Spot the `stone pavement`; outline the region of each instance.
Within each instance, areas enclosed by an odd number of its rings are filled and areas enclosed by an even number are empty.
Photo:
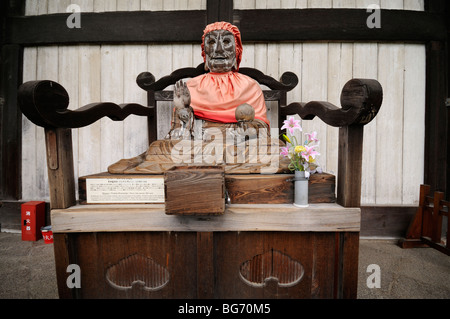
[[[358,299],[450,299],[450,257],[431,248],[400,249],[396,244],[396,240],[360,239]],[[0,299],[58,299],[54,261],[53,244],[45,244],[42,239],[36,242],[22,241],[20,233],[9,233],[1,232],[0,237]],[[367,272],[368,266],[373,264],[379,265],[381,288],[368,288],[367,283],[368,277],[372,275],[373,271]],[[371,276],[368,283],[373,283]]]

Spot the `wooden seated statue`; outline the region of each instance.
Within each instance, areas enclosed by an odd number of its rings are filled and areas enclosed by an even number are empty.
[[[286,159],[279,155],[280,140],[276,134],[273,140],[270,133],[270,124],[267,116],[264,95],[258,83],[250,77],[238,72],[243,50],[240,33],[237,27],[227,22],[218,22],[207,25],[202,38],[202,54],[206,73],[195,77],[185,82],[178,80],[175,85],[173,99],[173,117],[171,129],[165,139],[153,141],[146,152],[134,158],[121,160],[108,168],[109,173],[124,174],[160,174],[177,165],[224,165],[226,173],[279,173],[288,171]]]
[[[302,120],[311,120],[317,116],[328,125],[339,128],[339,151],[336,202],[345,207],[356,207],[360,205],[362,159],[363,127],[377,115],[382,103],[383,92],[380,83],[373,79],[350,79],[344,86],[341,93],[340,107],[326,101],[293,102],[287,105],[286,92],[292,90],[298,83],[298,77],[291,72],[285,72],[278,81],[254,68],[239,68],[242,55],[242,46],[238,29],[229,23],[219,22],[206,27],[202,42],[204,62],[195,68],[190,67],[178,69],[156,81],[152,73],[144,72],[137,77],[137,84],[148,93],[148,106],[133,103],[95,102],[73,110],[68,109],[69,95],[62,85],[50,80],[25,81],[19,88],[18,103],[24,115],[33,123],[44,128],[49,172],[50,199],[52,208],[66,208],[76,204],[71,129],[85,127],[104,117],[120,122],[132,114],[149,118],[148,132],[150,144],[146,152],[132,159],[123,159],[109,167],[109,173],[150,174],[160,174],[176,165],[224,165],[226,174],[240,173],[286,173],[288,164],[279,153],[280,133],[277,128],[287,116],[298,114]],[[171,101],[174,105],[171,130],[165,138],[158,141],[156,123],[158,109],[156,101]],[[265,101],[278,101],[278,123],[268,123]],[[171,85],[175,85],[174,92],[164,90]],[[258,84],[267,86],[269,90],[261,90]]]

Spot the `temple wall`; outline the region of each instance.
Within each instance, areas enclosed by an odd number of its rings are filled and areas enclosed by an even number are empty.
[[[365,205],[403,205],[417,204],[419,186],[423,181],[425,122],[425,46],[421,44],[391,43],[246,43],[243,33],[244,49],[242,67],[254,67],[276,78],[288,70],[296,73],[300,80],[296,89],[288,93],[288,102],[319,100],[328,101],[338,105],[342,87],[350,78],[376,78],[384,88],[384,101],[377,118],[365,127],[361,203]],[[140,72],[149,71],[158,79],[178,68],[196,66],[202,62],[200,45],[184,44],[153,45],[92,45],[29,47],[24,50],[24,81],[49,79],[59,82],[69,92],[71,109],[99,101],[146,103],[146,93],[136,85],[135,79]],[[147,149],[146,119],[130,115],[124,122],[115,122],[105,118],[88,127],[73,130],[75,177],[106,171],[107,166],[120,159],[136,156]],[[26,14],[31,15],[64,12],[70,3],[78,4],[83,12],[142,10],[206,10],[206,0],[167,1],[157,0],[64,0],[27,0]],[[24,118],[22,144],[22,196],[24,200],[38,199],[49,200],[44,137],[44,130]],[[423,0],[322,0],[286,0],[266,1],[243,0],[234,2],[234,9],[294,8],[366,8],[371,3],[387,9],[423,10]],[[338,129],[326,125],[319,119],[302,122],[304,132],[316,130],[321,141],[319,162],[326,172],[337,173],[337,161]],[[168,131],[170,105],[165,105],[158,127],[160,138]],[[270,119],[276,124],[276,115],[273,105],[268,105]]]

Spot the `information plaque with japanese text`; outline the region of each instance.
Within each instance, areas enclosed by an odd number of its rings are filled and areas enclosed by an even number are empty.
[[[159,178],[86,178],[86,203],[90,204],[135,203],[164,203],[165,199],[164,190],[164,177]]]

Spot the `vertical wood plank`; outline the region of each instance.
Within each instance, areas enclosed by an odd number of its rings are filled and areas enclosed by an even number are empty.
[[[74,3],[80,6],[81,12],[93,12],[94,10],[94,0],[75,0],[77,1],[71,0],[71,3]]]
[[[37,6],[37,13],[35,14],[40,15],[47,14],[48,12],[48,0],[39,0]]]
[[[380,0],[356,0],[355,2],[355,6],[356,8],[365,9],[371,4],[380,5]]]
[[[215,279],[214,272],[214,245],[213,232],[197,232],[197,298],[202,299],[209,299],[214,298]]]
[[[74,110],[79,108],[79,82],[78,78],[79,74],[79,48],[76,46],[60,46],[58,49],[58,83],[64,87],[68,93],[69,97],[69,109]],[[78,147],[78,130],[74,129],[72,132],[73,157],[77,160],[79,156]],[[78,172],[78,160],[73,162],[74,168],[74,172]],[[76,184],[79,179],[75,179]],[[77,186],[75,189],[78,190]]]
[[[333,0],[332,7],[335,8],[355,8],[356,4],[356,0]]]
[[[311,245],[312,251],[312,270],[311,299],[317,299],[321,298],[323,299],[332,298],[334,293],[334,283],[333,279],[335,275],[335,259],[339,258],[335,253],[336,237],[334,233],[314,233],[311,235],[312,239]]]
[[[340,96],[342,89],[347,81],[349,81],[353,76],[352,72],[353,56],[353,44],[349,43],[330,43],[328,46],[328,84],[327,101],[328,101],[336,105],[340,105]],[[326,159],[322,159],[321,162],[326,161],[327,171],[336,175],[337,170],[338,156],[338,128],[332,127],[327,127]]]
[[[71,251],[70,241],[69,237],[74,235],[60,234],[54,234],[54,243],[55,263],[56,273],[58,292],[59,298],[64,299],[69,299],[73,298],[72,289],[68,288],[66,281],[68,273],[67,272],[67,268],[69,264],[73,263],[70,257],[70,249]]]
[[[101,49],[102,56],[101,65],[101,102],[112,102],[118,104],[123,103],[123,89],[124,85],[123,72],[123,56],[124,54],[123,47],[110,45],[104,45]],[[124,145],[123,122],[115,122],[108,118],[101,118],[101,167],[104,172],[108,166],[124,157]]]
[[[380,0],[380,5],[381,9],[403,9],[403,0]]]
[[[376,154],[377,130],[377,117],[364,127],[363,163],[362,177],[361,204],[375,204],[376,200],[376,159],[377,157],[373,155]],[[353,74],[354,78],[367,78],[378,79],[378,45],[375,43],[355,43],[354,47]]]
[[[345,299],[357,299],[358,273],[358,267],[359,245],[359,233],[353,232],[346,232],[344,233],[340,233],[343,242],[342,261],[343,266],[342,281],[342,297]]]
[[[38,14],[38,10],[39,0],[26,0],[25,5],[25,15],[36,15]]]
[[[0,176],[0,198],[17,200],[21,197],[20,193],[21,189],[20,185],[21,181],[21,168],[20,164],[21,160],[21,136],[20,136],[22,120],[21,119],[22,115],[18,107],[17,96],[18,86],[21,81],[21,74],[23,50],[21,46],[17,45],[2,45],[1,52],[0,66],[1,70],[0,75],[0,137],[0,165],[1,169]]]
[[[35,144],[36,144],[36,135],[38,127],[24,116],[22,116],[22,164],[21,162],[22,170],[22,199],[29,200],[33,198],[37,191],[36,186],[36,176],[37,164]],[[23,69],[23,82],[36,80],[37,62],[37,49],[31,47],[29,48],[24,48]]]
[[[266,74],[278,80],[280,76],[279,65],[280,56],[279,49],[279,44],[273,43],[267,43],[266,70]],[[272,127],[278,127],[278,102],[266,102],[266,106],[268,109],[267,115]]]
[[[403,161],[402,157],[403,141],[403,94],[398,94],[404,90],[404,44],[379,44],[379,70],[378,79],[383,88],[383,105],[377,116],[377,159],[376,170],[377,174],[376,185],[376,203],[393,204],[401,204],[402,192]]]
[[[140,0],[116,0],[117,2],[117,11],[139,11],[140,9],[140,4],[141,6]]]
[[[37,126],[34,124],[24,116],[22,116],[22,195],[22,199],[27,200],[32,199],[35,195],[37,191],[37,184],[36,179],[37,163],[35,146],[36,140]],[[33,47],[24,48],[23,67],[23,82],[31,81],[37,79],[37,48]],[[27,0],[25,3],[25,15],[37,15],[38,11],[38,0]]]
[[[146,70],[147,62],[147,45],[137,46],[126,45],[124,49],[124,102],[129,103],[133,102],[144,105],[146,104],[146,92],[139,88],[136,82],[137,75]],[[142,153],[148,148],[147,123],[147,117],[133,116],[133,115],[124,120],[124,157],[128,158],[136,156]]]
[[[162,77],[171,73],[174,69],[172,66],[172,45],[148,45],[148,71],[154,75],[156,80],[158,80]],[[158,139],[163,139],[170,129],[170,119],[172,106],[171,103],[163,102],[159,104],[157,112],[157,135]],[[161,63],[162,60],[165,63]]]
[[[146,11],[161,11],[163,8],[163,0],[141,0],[141,10]]]
[[[311,101],[327,101],[328,85],[328,43],[305,43],[303,46],[302,82],[302,101],[308,102]],[[326,159],[327,159],[327,124],[318,118],[316,118],[310,121],[302,121],[303,133],[307,133],[316,131],[320,141],[318,162],[324,171],[328,171]]]
[[[424,170],[425,120],[425,90],[426,68],[425,45],[409,45],[405,47],[405,70],[404,91],[403,128],[403,160],[402,167],[403,171],[402,190],[402,204],[407,204],[418,205],[417,186],[423,183]]]
[[[233,3],[234,9],[238,10],[255,9],[256,5],[256,3],[255,5],[256,0],[234,0]]]
[[[36,190],[37,192],[32,195],[36,198],[46,199],[49,198],[49,192],[48,175],[46,167],[47,166],[46,161],[45,138],[44,129],[38,126],[36,133],[36,152],[35,156],[37,161],[36,166]],[[38,53],[37,62],[37,80],[52,80],[58,82],[58,47],[53,46],[51,47],[40,47],[37,49]]]
[[[100,46],[81,46],[79,53],[79,100],[80,106],[101,101],[101,51]],[[79,150],[77,159],[79,163],[78,170],[78,176],[82,176],[101,172],[101,121],[98,121],[88,126],[78,129],[78,148]]]
[[[332,0],[308,0],[308,8],[331,8],[332,6]]]
[[[446,191],[446,183],[445,179],[449,169],[448,160],[445,150],[448,146],[448,141],[441,137],[448,133],[446,121],[448,117],[448,107],[444,106],[448,96],[446,80],[446,67],[448,63],[448,59],[445,47],[445,43],[433,41],[428,43],[426,52],[427,58],[426,75],[427,79],[426,88],[426,114],[425,119],[426,123],[425,148],[425,167],[424,182],[431,186],[432,191]]]
[[[299,84],[291,91],[287,93],[287,104],[293,102],[297,102],[302,101],[301,89],[302,87],[301,81],[302,82],[301,76],[302,72],[302,43],[280,43],[279,46],[279,72],[278,79],[285,72],[289,71],[295,73],[299,79]],[[296,131],[297,138],[299,141],[302,137]],[[294,115],[295,119],[300,120],[300,116]],[[282,118],[281,122],[287,119],[286,118]]]
[[[405,10],[409,10],[424,11],[424,0],[404,0],[404,8]]]
[[[48,2],[48,12],[49,14],[56,13],[61,13],[65,12],[71,1],[69,0],[47,0]]]

